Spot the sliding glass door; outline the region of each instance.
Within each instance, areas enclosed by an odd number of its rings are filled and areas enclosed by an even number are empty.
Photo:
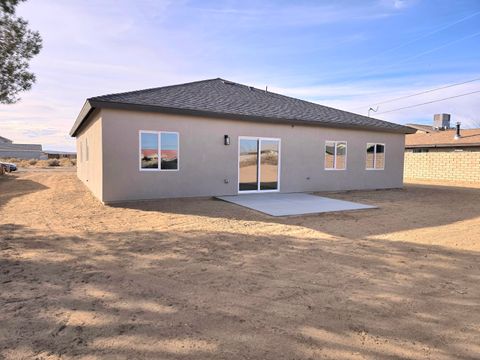
[[[239,191],[254,191],[258,190],[258,151],[259,145],[257,139],[244,139],[240,138],[239,165]]]
[[[279,191],[280,155],[280,139],[262,138],[240,137],[239,142],[239,192],[256,192]]]

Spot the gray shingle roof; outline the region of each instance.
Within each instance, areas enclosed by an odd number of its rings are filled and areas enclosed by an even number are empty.
[[[225,80],[218,78],[183,84],[108,95],[99,96],[88,99],[70,133],[74,137],[76,131],[94,108],[114,108],[187,114],[255,121],[266,121],[276,123],[294,123],[334,127],[365,129],[379,131],[401,133],[411,133],[412,129],[404,126],[356,114],[324,106],[310,102],[266,91]]]

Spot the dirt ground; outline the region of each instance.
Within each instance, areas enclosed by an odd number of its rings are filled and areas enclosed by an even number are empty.
[[[212,199],[179,199],[127,204],[107,207],[96,201],[71,172],[46,171],[24,172],[0,178],[0,359],[436,359],[480,359],[480,189],[426,184],[406,186],[403,190],[364,191],[333,194],[328,196],[377,205],[379,209],[284,218],[273,218],[235,205]]]

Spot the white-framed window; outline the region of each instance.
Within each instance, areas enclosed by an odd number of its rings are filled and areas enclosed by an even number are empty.
[[[385,144],[381,143],[367,143],[366,154],[366,170],[383,170],[385,167]]]
[[[325,167],[324,165],[325,170],[345,170],[347,162],[347,141],[326,141],[325,144]]]
[[[79,143],[79,162],[82,162],[83,160],[83,153],[82,146],[83,148],[83,143],[81,140]]]
[[[177,132],[159,131],[145,131],[141,130],[139,133],[139,167],[140,171],[179,171],[179,135]]]

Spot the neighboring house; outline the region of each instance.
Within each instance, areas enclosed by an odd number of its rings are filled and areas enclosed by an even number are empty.
[[[77,138],[77,175],[99,199],[106,203],[130,200],[193,196],[231,195],[245,193],[326,191],[360,189],[399,188],[403,186],[403,166],[405,133],[415,132],[411,128],[327,107],[217,78],[184,84],[88,98],[69,134]]]
[[[36,144],[16,144],[11,140],[0,136],[0,158],[7,158],[30,159],[39,159],[45,157],[42,151],[42,145]]]
[[[405,168],[404,173],[406,179],[443,180],[474,182],[480,181],[480,129],[460,129],[459,122],[456,129],[451,129],[449,124],[445,126],[445,130],[435,130],[428,132],[419,132],[412,134],[406,136],[405,153]]]
[[[406,124],[407,126],[412,128],[416,130],[416,133],[428,133],[445,130],[451,129],[450,123],[451,115],[449,114],[435,114],[434,116],[433,125],[415,124]]]
[[[49,150],[44,150],[43,152],[49,160],[50,159],[58,159],[63,158],[76,159],[76,153],[74,152],[61,151]]]
[[[5,143],[10,143],[10,145],[13,141],[7,138],[0,136],[0,144]]]

